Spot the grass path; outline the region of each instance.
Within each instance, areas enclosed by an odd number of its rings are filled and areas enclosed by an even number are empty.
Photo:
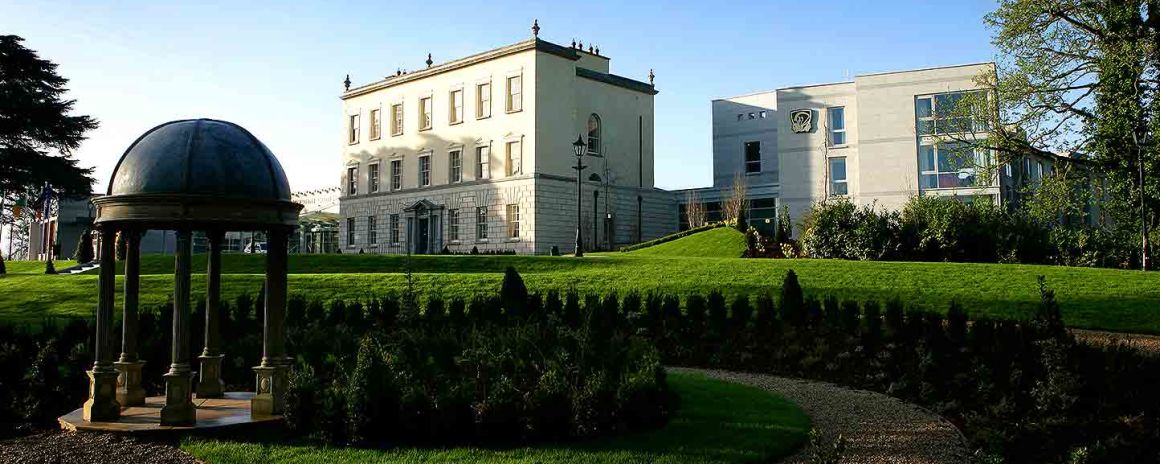
[[[506,449],[467,447],[444,449],[410,448],[403,447],[385,450],[323,447],[305,444],[252,443],[215,440],[187,440],[181,447],[198,459],[218,464],[262,462],[343,464],[348,463],[506,463],[510,464],[557,463],[687,463],[724,464],[774,461],[793,452],[805,442],[811,421],[802,410],[783,398],[755,387],[713,379],[700,374],[677,373],[670,376],[670,387],[680,396],[680,403],[668,425],[656,430],[632,433],[568,445],[544,445]]]

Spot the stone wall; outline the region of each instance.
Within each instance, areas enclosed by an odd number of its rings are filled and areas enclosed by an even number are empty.
[[[344,198],[340,204],[340,214],[345,218],[354,217],[354,241],[349,243],[346,218],[339,223],[339,241],[344,253],[406,253],[408,241],[405,209],[424,199],[443,208],[436,213],[440,221],[438,245],[432,252],[438,252],[444,245],[452,252],[468,253],[474,247],[481,251],[514,251],[521,254],[548,254],[554,244],[563,253],[571,253],[574,247],[576,195],[575,182],[548,176],[525,176],[521,178],[448,187]],[[638,241],[637,197],[641,197],[640,212],[644,226],[640,233],[640,240],[647,240],[677,231],[677,211],[672,193],[657,189],[642,189],[605,186],[593,182],[584,184],[582,210],[586,249],[614,248]],[[485,240],[477,235],[476,208],[483,205],[488,207],[488,236]],[[507,205],[519,205],[519,238],[509,237]],[[448,210],[459,210],[459,240],[453,239]],[[399,215],[399,241],[391,242],[390,216]],[[368,216],[376,216],[376,242],[369,243]],[[592,235],[593,213],[593,191],[598,191],[596,237]],[[603,223],[609,213],[612,217],[613,234],[611,241]]]
[[[581,221],[585,248],[590,251],[596,249],[612,249],[638,241],[637,196],[641,198],[640,212],[643,225],[639,239],[644,241],[675,232],[677,228],[677,211],[673,193],[657,189],[642,189],[610,186],[606,187],[594,182],[585,182],[582,190]],[[549,253],[552,246],[558,246],[562,254],[574,252],[576,225],[576,185],[574,181],[550,177],[537,178],[536,191],[538,201],[536,254]],[[614,231],[611,243],[602,223],[610,212]],[[595,215],[597,227],[593,238],[593,191],[600,192],[595,197],[597,209]]]
[[[445,208],[437,214],[441,222],[439,244],[445,245],[450,251],[468,253],[475,246],[480,252],[513,250],[522,254],[532,253],[535,236],[534,222],[529,219],[534,218],[535,204],[533,182],[530,176],[490,182],[478,182],[460,186],[444,186],[428,189],[344,198],[340,203],[339,241],[344,253],[356,253],[361,250],[367,253],[406,253],[407,231],[405,209],[423,199]],[[518,205],[521,220],[519,238],[508,238],[507,209],[508,204]],[[477,236],[477,209],[481,206],[487,206],[487,239]],[[458,241],[452,237],[448,216],[449,210],[459,210],[459,222]],[[391,242],[390,217],[393,213],[399,215],[399,242]],[[368,243],[368,218],[376,215],[377,239],[375,244]],[[350,216],[355,218],[355,241],[348,243],[347,220]]]

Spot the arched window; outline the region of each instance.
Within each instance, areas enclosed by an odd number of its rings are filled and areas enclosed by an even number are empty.
[[[601,125],[599,116],[594,113],[588,117],[587,151],[589,155],[601,156]]]

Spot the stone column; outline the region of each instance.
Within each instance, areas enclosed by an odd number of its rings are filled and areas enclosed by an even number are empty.
[[[287,298],[288,249],[288,230],[283,228],[270,230],[268,235],[265,306],[264,317],[263,357],[260,365],[254,368],[256,375],[256,393],[251,402],[252,415],[268,415],[281,414],[284,408],[287,380],[287,371],[291,360],[286,355],[284,345],[284,315]]]
[[[126,244],[126,253],[124,263],[124,278],[122,350],[119,361],[113,364],[119,374],[118,380],[117,399],[122,406],[137,406],[145,404],[145,392],[141,383],[141,373],[144,362],[140,360],[137,352],[138,322],[138,312],[140,248],[141,231],[128,229],[122,231]]]
[[[90,422],[99,421],[116,421],[120,415],[120,406],[116,395],[118,373],[114,368],[112,360],[111,331],[113,320],[113,312],[115,285],[115,257],[116,229],[103,223],[100,227],[101,239],[100,262],[94,355],[93,369],[87,372],[90,381],[89,398],[83,405],[83,419]]]
[[[191,267],[191,230],[178,230],[176,236],[176,245],[173,314],[171,364],[169,371],[164,375],[166,387],[166,402],[160,413],[161,426],[193,425],[196,421],[196,410],[192,400],[192,375],[189,359],[190,281]]]
[[[224,356],[220,350],[220,327],[221,249],[221,245],[224,234],[222,231],[210,231],[206,233],[209,244],[209,252],[207,270],[205,337],[203,353],[199,356],[200,366],[200,378],[197,388],[196,394],[198,398],[221,398],[224,393],[224,383],[221,377],[221,367]]]

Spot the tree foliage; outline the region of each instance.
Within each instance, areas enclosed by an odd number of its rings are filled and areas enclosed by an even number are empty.
[[[95,119],[84,115],[71,115],[76,100],[63,100],[68,80],[56,74],[57,64],[41,58],[34,51],[22,46],[23,39],[13,35],[0,35],[0,164],[6,168],[0,172],[0,192],[23,193],[50,183],[56,191],[71,194],[89,194],[92,186],[91,168],[80,168],[71,154],[85,138],[85,134],[99,125]]]
[[[41,58],[34,51],[22,46],[23,38],[13,35],[0,35],[0,167],[0,226],[19,222],[11,210],[18,197],[33,195],[45,184],[50,184],[57,193],[66,196],[90,194],[93,182],[92,169],[79,167],[72,153],[85,138],[85,133],[98,127],[96,119],[83,115],[71,115],[76,100],[64,100],[67,80],[56,73],[57,64]],[[10,227],[14,234],[26,233],[27,228]],[[9,237],[17,242],[26,243],[25,237]]]
[[[1106,192],[1099,198],[1115,226],[1128,230],[1138,230],[1141,224],[1140,207],[1141,193],[1148,211],[1160,209],[1160,187],[1150,174],[1160,171],[1160,149],[1154,136],[1158,128],[1160,77],[1160,0],[1001,0],[996,10],[985,17],[985,22],[994,30],[993,43],[999,54],[996,73],[978,76],[980,86],[994,91],[977,94],[964,110],[986,120],[989,131],[978,143],[996,151],[1004,162],[1029,154],[1051,157],[1059,154],[1076,155],[1085,159]],[[1157,214],[1151,213],[1144,219],[1151,230],[1157,227]],[[1141,162],[1145,176],[1141,187]]]

